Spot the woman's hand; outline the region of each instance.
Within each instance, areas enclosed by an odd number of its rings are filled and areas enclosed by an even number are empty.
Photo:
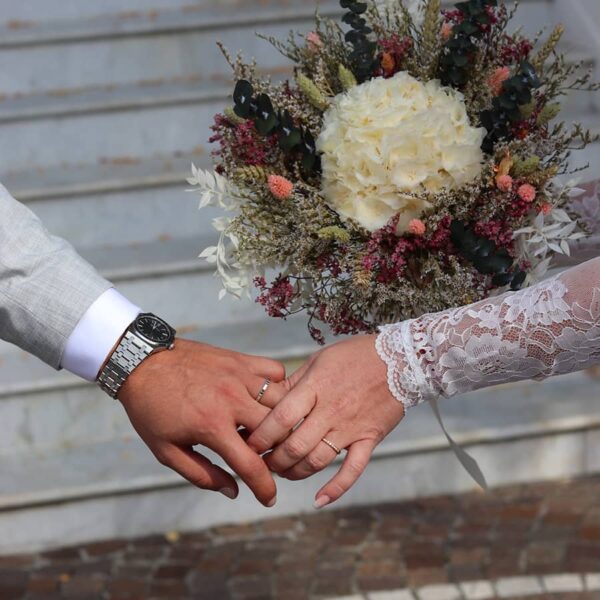
[[[388,387],[386,366],[376,353],[375,335],[357,337],[329,347],[316,354],[297,372],[289,380],[291,391],[271,412],[247,441],[259,454],[275,448],[265,459],[271,469],[285,478],[293,480],[304,479],[324,469],[334,461],[337,455],[336,451],[321,439],[326,439],[339,449],[347,449],[348,453],[342,466],[334,478],[317,493],[315,507],[320,508],[337,500],[356,482],[365,469],[375,448],[398,424],[404,418],[404,406],[391,395]],[[302,419],[306,419],[294,432],[290,432]]]

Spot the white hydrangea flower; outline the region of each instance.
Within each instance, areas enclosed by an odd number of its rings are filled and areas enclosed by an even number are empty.
[[[324,116],[323,128],[316,145],[323,154],[323,191],[328,202],[342,217],[354,219],[370,232],[382,227],[395,215],[399,215],[399,231],[406,231],[411,220],[420,216],[429,205],[423,198],[423,192],[437,193],[445,189],[457,189],[473,181],[480,174],[484,157],[481,147],[486,131],[470,125],[463,95],[443,86],[436,80],[423,83],[404,71],[389,79],[376,78],[337,96]]]

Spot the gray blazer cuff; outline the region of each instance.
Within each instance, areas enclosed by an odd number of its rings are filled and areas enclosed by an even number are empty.
[[[16,345],[39,358],[54,368],[59,369],[66,342],[87,310],[111,285],[65,241],[49,234],[36,216],[27,208],[12,198],[0,184],[0,338]]]

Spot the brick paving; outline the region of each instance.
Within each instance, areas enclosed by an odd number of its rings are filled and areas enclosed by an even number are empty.
[[[514,577],[547,576],[556,591],[522,597],[600,600],[600,592],[559,591],[566,574],[600,573],[600,476],[567,482],[555,482],[505,488],[493,492],[440,497],[350,509],[326,511],[256,523],[224,526],[193,534],[157,536],[133,540],[115,540],[38,554],[0,557],[0,600],[159,600],[311,600],[345,596],[353,598],[403,598],[404,593],[382,594],[383,590],[413,589],[418,598],[442,598],[455,584],[479,580],[494,580],[497,595],[516,598]]]

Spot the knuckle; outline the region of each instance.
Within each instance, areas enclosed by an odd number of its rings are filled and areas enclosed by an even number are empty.
[[[319,472],[326,468],[329,463],[321,457],[316,455],[309,455],[305,460],[306,463],[311,472]]]
[[[287,455],[294,459],[301,459],[305,457],[307,453],[307,446],[305,442],[299,438],[292,438],[285,443],[284,447]]]
[[[374,440],[379,443],[385,438],[385,432],[383,428],[379,426],[372,426],[366,430],[366,438]]]
[[[253,461],[252,463],[246,465],[243,474],[244,478],[250,481],[255,481],[261,478],[266,467],[263,468],[261,464]]]
[[[353,477],[358,478],[365,471],[366,465],[359,461],[354,460],[347,463],[347,470]]]
[[[278,426],[282,427],[286,429],[292,429],[296,423],[294,421],[295,417],[291,409],[284,404],[279,404],[272,412],[273,419],[274,419]]]

